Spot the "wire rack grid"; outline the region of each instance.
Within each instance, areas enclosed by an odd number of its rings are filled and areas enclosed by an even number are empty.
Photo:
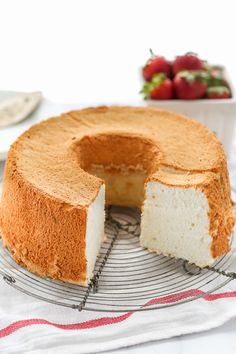
[[[72,284],[65,283],[47,278],[40,277],[29,272],[14,262],[9,252],[0,245],[0,274],[6,283],[24,293],[45,301],[55,304],[79,310],[88,310],[104,312],[115,312],[144,311],[165,308],[195,300],[217,290],[236,278],[236,273],[226,272],[233,260],[234,243],[232,243],[232,250],[213,265],[215,266],[202,269],[190,264],[186,261],[179,259],[178,260],[148,252],[139,246],[140,222],[140,216],[139,211],[135,209],[115,207],[107,207],[106,230],[107,239],[103,244],[96,265],[94,275],[87,288]]]

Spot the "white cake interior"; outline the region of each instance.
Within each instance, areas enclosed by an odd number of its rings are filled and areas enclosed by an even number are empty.
[[[104,239],[105,207],[105,187],[106,186],[102,185],[98,194],[96,198],[93,203],[89,207],[87,216],[86,235],[86,248],[87,270],[87,278],[88,280],[92,277],[96,261],[101,245],[101,244]]]
[[[146,193],[141,222],[141,233],[140,240],[141,246],[146,248],[151,251],[168,256],[185,259],[201,267],[212,264],[215,261],[211,254],[211,248],[212,238],[209,233],[209,215],[208,217],[209,208],[208,201],[204,193],[200,190],[192,187],[186,188],[167,186],[158,182],[147,182]]]

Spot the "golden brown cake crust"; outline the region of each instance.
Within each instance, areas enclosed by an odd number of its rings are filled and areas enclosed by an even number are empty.
[[[86,284],[85,234],[86,230],[86,221],[87,213],[86,208],[74,207],[60,200],[50,196],[29,184],[14,168],[9,166],[12,162],[8,159],[6,168],[13,170],[12,175],[5,178],[3,193],[3,201],[7,199],[7,204],[3,206],[3,213],[2,228],[4,245],[10,250],[15,260],[33,272],[45,276],[50,275],[52,278],[76,282],[77,279],[80,284]]]
[[[199,123],[180,115],[150,107],[120,107],[116,106],[91,108],[70,112],[35,125],[26,132],[12,145],[8,155],[5,171],[3,193],[0,212],[0,220],[4,243],[11,251],[16,260],[22,263],[31,271],[59,279],[82,284],[86,283],[86,269],[85,246],[87,209],[96,197],[103,181],[85,171],[90,169],[92,164],[106,166],[110,171],[125,168],[129,170],[144,171],[153,180],[157,179],[166,184],[176,183],[183,187],[193,185],[203,189],[208,197],[210,208],[211,232],[213,239],[212,253],[215,258],[229,250],[228,239],[234,225],[226,160],[222,145],[212,132]],[[169,170],[177,171],[181,176],[165,172],[161,173],[158,169]]]

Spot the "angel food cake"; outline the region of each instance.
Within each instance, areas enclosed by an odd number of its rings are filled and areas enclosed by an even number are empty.
[[[104,235],[104,204],[110,204],[142,208],[140,245],[153,252],[187,260],[201,267],[210,265],[219,257],[230,250],[229,241],[234,221],[226,159],[222,146],[214,134],[201,124],[183,116],[154,108],[134,107],[98,107],[69,112],[35,125],[26,132],[11,146],[7,159],[4,178],[3,192],[0,208],[0,219],[1,233],[4,244],[10,251],[16,261],[29,270],[38,274],[82,285],[87,285],[93,274],[95,264]]]

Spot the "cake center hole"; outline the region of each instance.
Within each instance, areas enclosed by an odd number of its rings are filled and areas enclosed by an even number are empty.
[[[76,153],[79,159],[80,166],[87,172],[104,180],[106,187],[106,204],[133,207],[141,207],[144,197],[144,183],[148,175],[156,171],[162,159],[162,153],[152,141],[141,136],[126,134],[109,133],[105,134],[100,134],[92,136],[86,136],[75,143],[75,147]]]

